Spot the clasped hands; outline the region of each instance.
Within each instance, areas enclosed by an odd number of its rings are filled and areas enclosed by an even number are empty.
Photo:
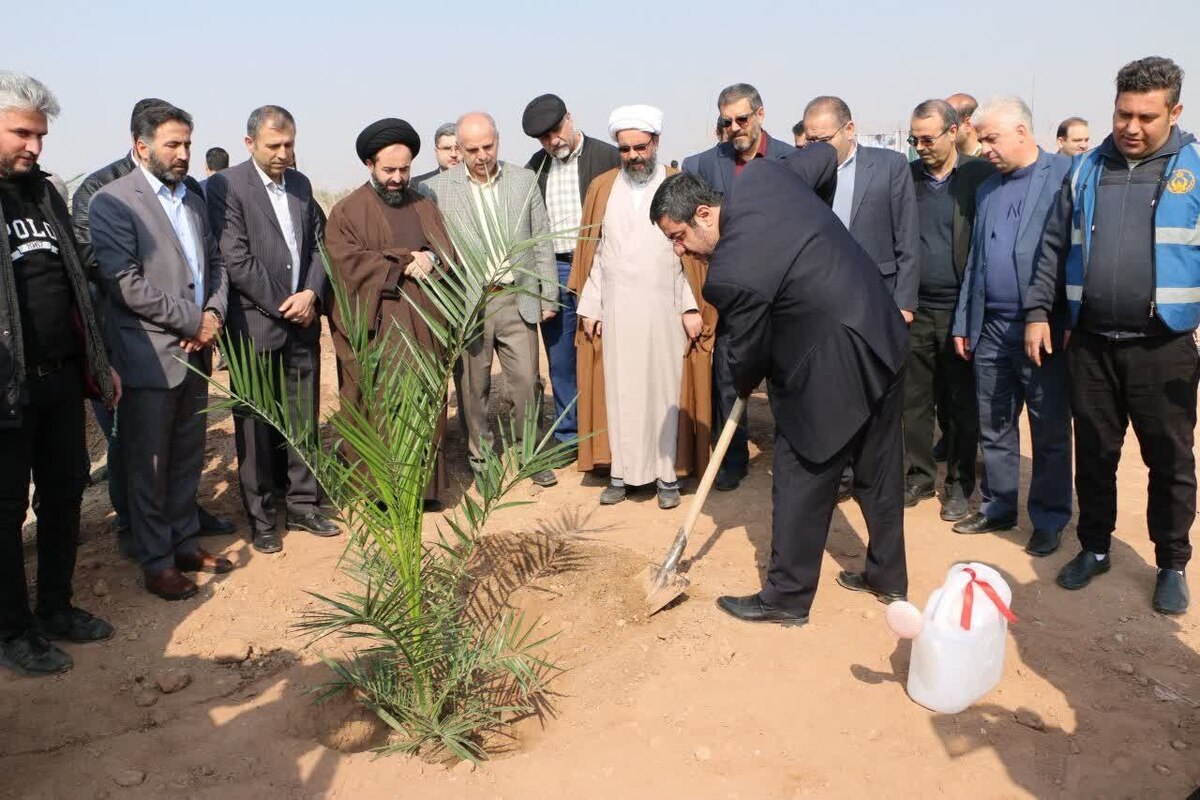
[[[703,331],[703,323],[701,315],[698,310],[690,310],[682,313],[682,324],[689,341],[693,343],[698,341]],[[590,341],[594,338],[600,338],[602,331],[602,322],[596,319],[581,317],[582,330],[586,339]]]

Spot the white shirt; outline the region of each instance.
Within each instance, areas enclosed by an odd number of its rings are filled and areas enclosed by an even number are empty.
[[[147,180],[170,222],[178,240],[193,278],[194,300],[197,306],[203,309],[205,295],[204,276],[200,266],[200,253],[197,243],[197,233],[193,228],[184,201],[188,190],[182,181],[176,184],[173,189],[168,187],[139,163],[139,167]]]
[[[256,161],[250,159],[263,182],[292,260],[286,267],[289,271],[291,292],[295,294],[298,288],[300,260],[298,241],[290,211],[286,189],[286,177],[282,175],[279,184],[270,178],[259,166]]]
[[[477,182],[468,169],[466,174],[478,221],[482,243],[487,248],[490,258],[489,283],[512,284],[515,276],[504,261],[505,243],[496,241],[494,234],[497,234],[507,226],[507,218],[502,216],[505,212],[497,202],[498,185],[501,175],[501,164],[497,162],[495,174],[484,184]]]
[[[855,144],[851,152],[844,161],[837,166],[837,183],[832,210],[847,229],[849,228],[856,177],[856,168],[857,144]]]

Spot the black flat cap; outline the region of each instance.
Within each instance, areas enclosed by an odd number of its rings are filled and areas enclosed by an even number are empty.
[[[555,94],[544,94],[530,101],[523,114],[522,125],[524,132],[532,138],[539,138],[557,127],[567,113],[567,109],[562,99]]]
[[[420,138],[415,129],[406,121],[396,118],[385,118],[368,125],[359,135],[356,140],[356,151],[360,160],[364,162],[373,158],[381,149],[394,144],[404,144],[409,148],[414,159],[420,150]]]

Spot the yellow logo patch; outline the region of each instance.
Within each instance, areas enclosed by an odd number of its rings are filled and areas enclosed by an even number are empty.
[[[1179,168],[1174,171],[1166,185],[1166,190],[1174,194],[1185,194],[1190,192],[1195,188],[1197,181],[1195,174],[1186,169]]]

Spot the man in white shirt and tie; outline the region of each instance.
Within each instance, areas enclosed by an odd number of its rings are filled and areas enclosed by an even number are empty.
[[[210,178],[205,189],[210,220],[230,277],[229,331],[258,353],[279,361],[285,380],[283,391],[293,415],[307,414],[312,431],[316,432],[319,390],[319,310],[325,293],[326,277],[317,247],[319,216],[309,180],[292,167],[296,134],[295,118],[283,107],[267,105],[250,113],[245,142],[251,158]],[[340,530],[319,511],[321,487],[297,453],[269,425],[249,415],[236,415],[235,435],[243,500],[252,529],[252,544],[259,552],[272,553],[282,550],[273,495],[286,496],[286,528],[334,537]]]

